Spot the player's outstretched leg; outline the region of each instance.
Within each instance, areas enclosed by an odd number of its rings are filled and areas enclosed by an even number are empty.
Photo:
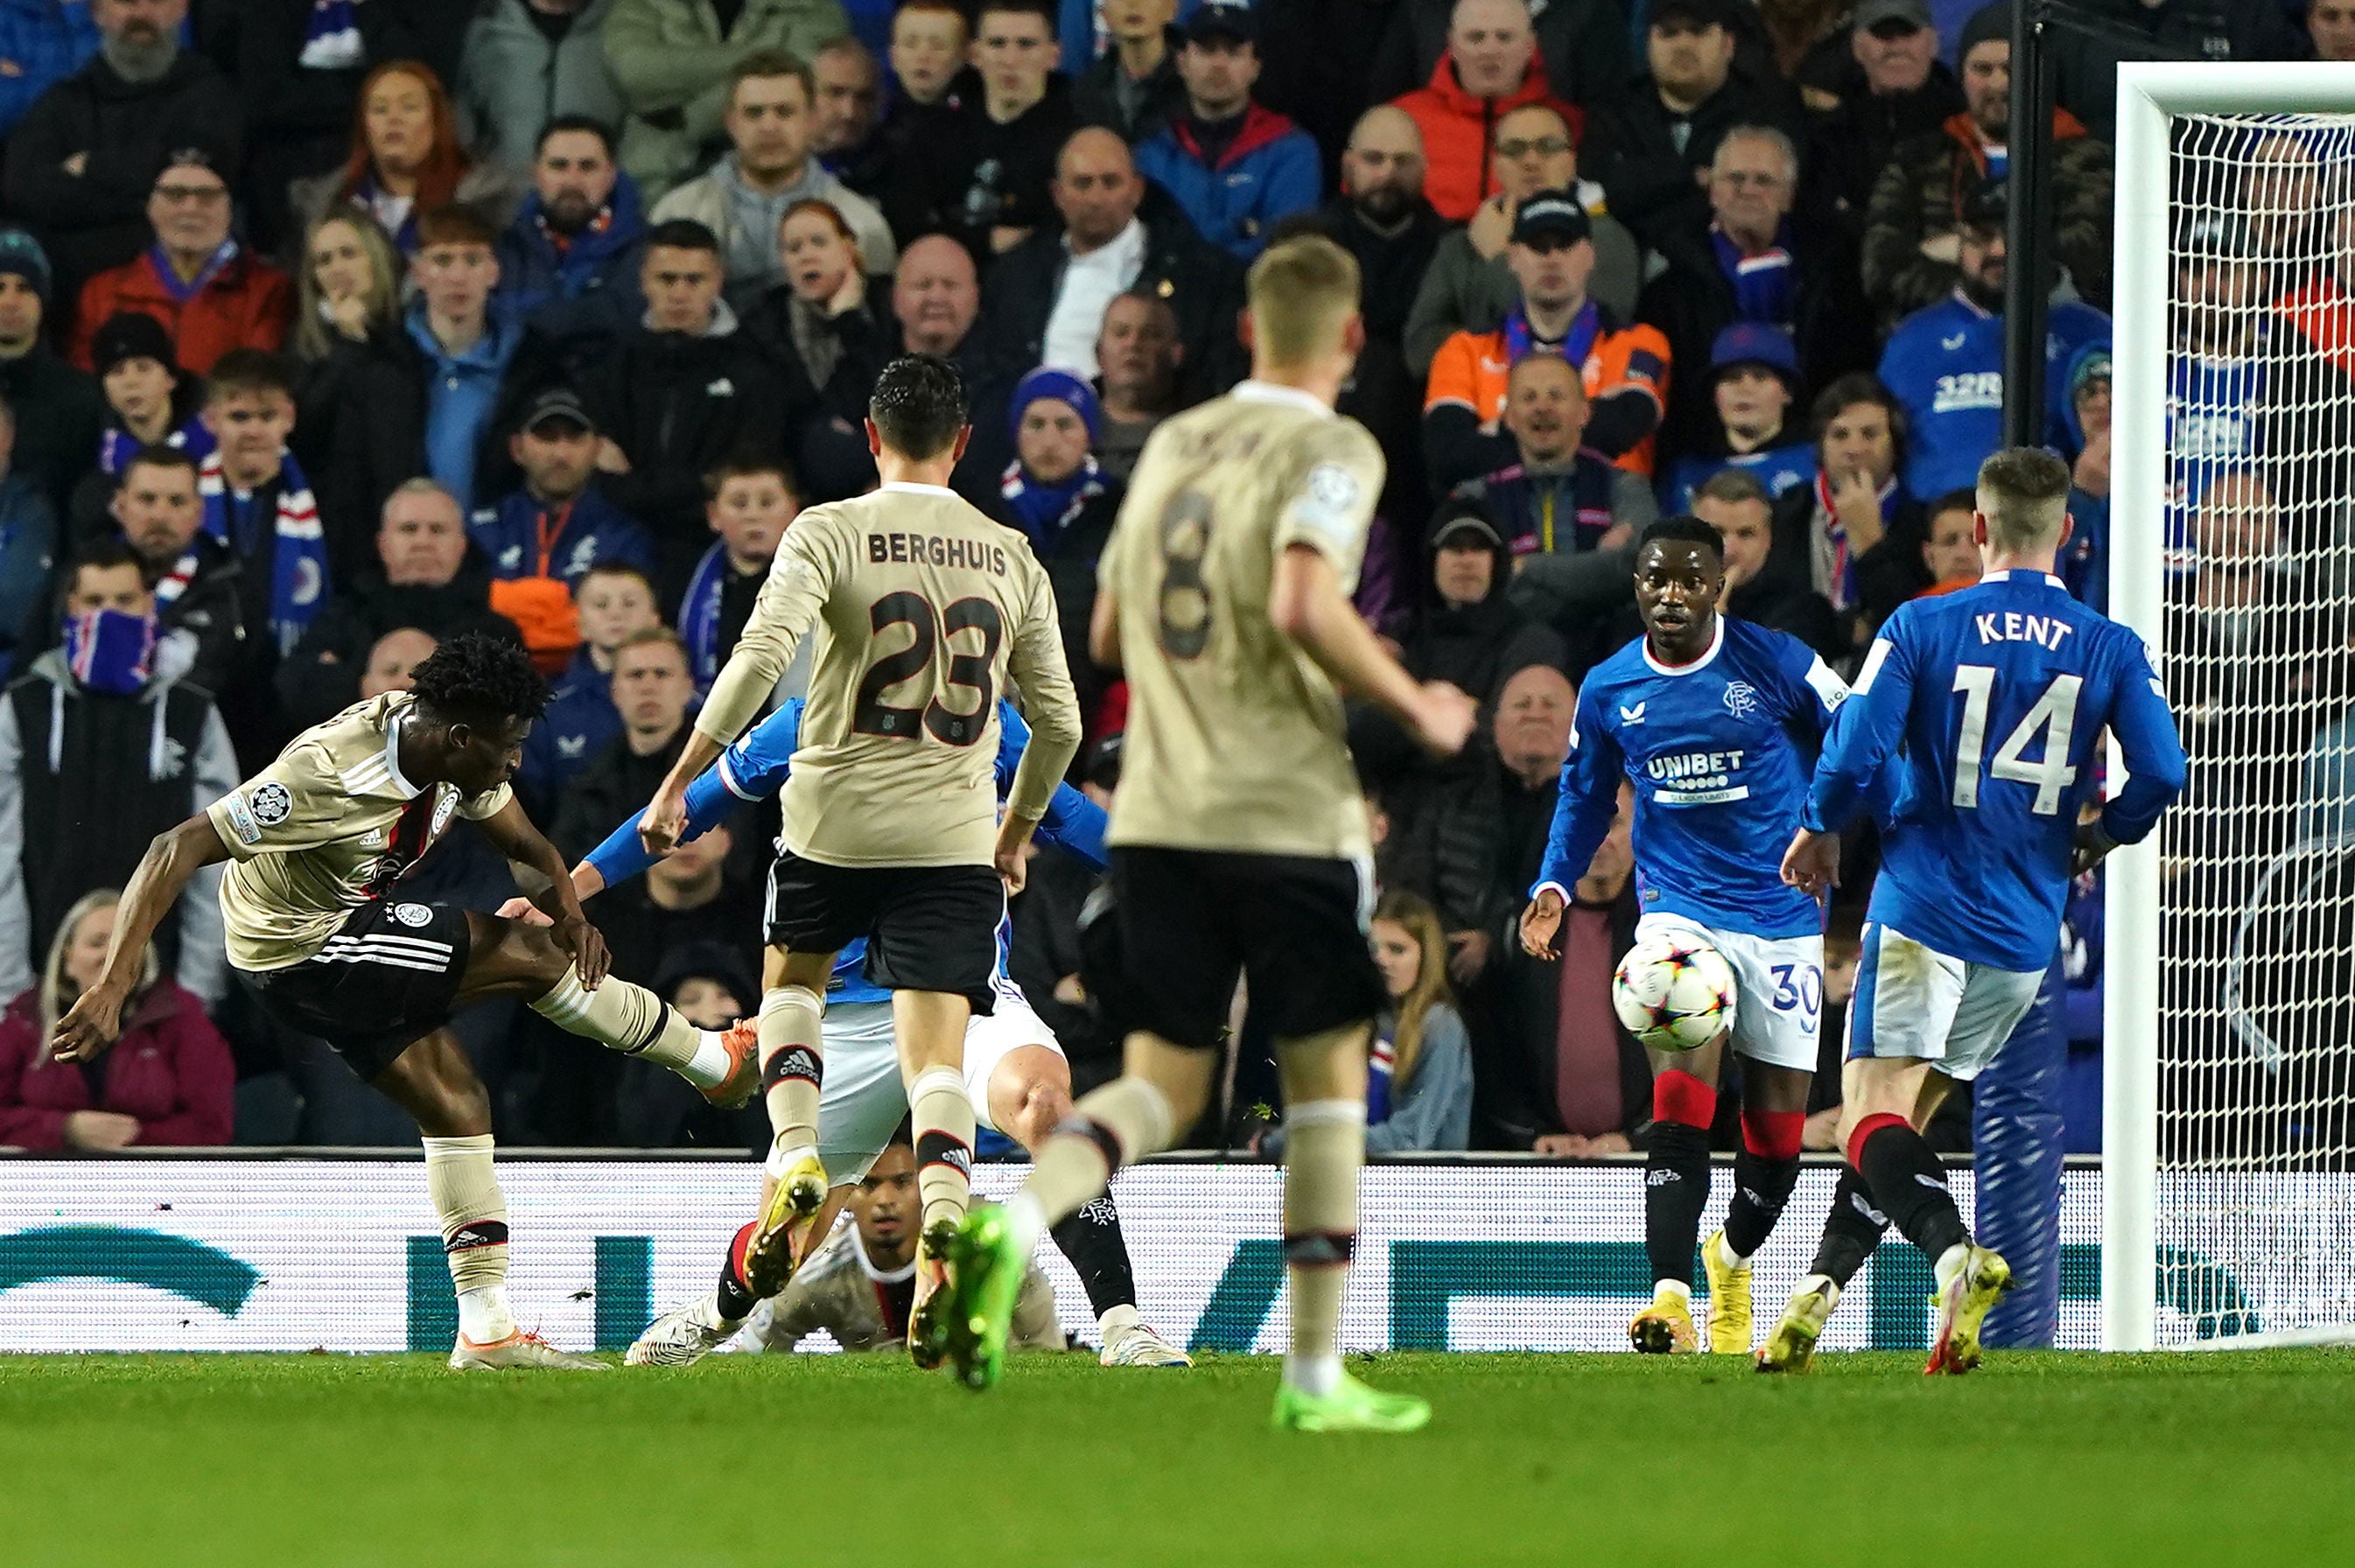
[[[524,1368],[603,1371],[604,1363],[563,1352],[517,1325],[506,1296],[509,1240],[506,1208],[496,1173],[487,1095],[455,1036],[442,1029],[411,1045],[371,1083],[419,1121],[425,1155],[427,1189],[438,1217],[456,1300],[459,1328],[448,1365],[454,1371]]]
[[[663,1315],[640,1334],[625,1352],[625,1364],[633,1366],[685,1366],[694,1364],[733,1338],[760,1298],[753,1294],[745,1275],[745,1252],[760,1224],[756,1220],[741,1226],[730,1243],[715,1294]]]
[[[1285,1100],[1284,1244],[1290,1296],[1291,1340],[1272,1417],[1275,1429],[1308,1432],[1405,1433],[1428,1424],[1431,1407],[1419,1397],[1378,1392],[1348,1375],[1341,1365],[1337,1332],[1359,1220],[1358,1198],[1365,1140],[1365,1025],[1352,1025],[1304,1039],[1277,1042],[1277,1058]]]
[[[1114,1195],[1108,1189],[1050,1227],[1050,1235],[1078,1275],[1097,1316],[1102,1346],[1100,1360],[1103,1366],[1191,1367],[1192,1359],[1146,1324],[1137,1309],[1133,1267]],[[993,1126],[1035,1152],[1071,1113],[1068,1061],[1057,1051],[1039,1045],[1024,1045],[1007,1051],[987,1072],[986,1104]],[[970,1088],[974,1045],[970,1033],[967,1047]]]
[[[1709,1348],[1712,1353],[1747,1355],[1752,1349],[1753,1307],[1750,1260],[1765,1242],[1788,1200],[1799,1173],[1804,1110],[1765,1110],[1746,1102],[1741,1115],[1742,1144],[1733,1164],[1733,1191],[1723,1227],[1701,1242],[1701,1262],[1710,1286]],[[1793,1093],[1803,1105],[1808,1075],[1753,1061],[1745,1063],[1744,1097],[1789,1098]],[[1796,1085],[1766,1083],[1771,1078],[1797,1079]]]
[[[1844,1166],[1816,1255],[1781,1317],[1757,1355],[1757,1369],[1763,1372],[1805,1372],[1809,1369],[1816,1346],[1842,1293],[1875,1249],[1889,1222],[1887,1215],[1874,1206],[1865,1179],[1851,1166]]]
[[[1857,1125],[1849,1141],[1849,1160],[1863,1175],[1880,1209],[1933,1263],[1939,1321],[1926,1373],[1962,1373],[1977,1366],[1980,1358],[1979,1330],[1986,1316],[2011,1284],[2009,1265],[1998,1253],[1974,1244],[1945,1184],[1943,1167],[1928,1142],[1903,1115],[1883,1113],[1865,1115]]]
[[[1694,1259],[1701,1216],[1710,1188],[1709,1130],[1716,1114],[1716,1093],[1710,1081],[1681,1066],[1666,1066],[1655,1079],[1655,1125],[1646,1176],[1645,1203],[1647,1259],[1656,1283],[1654,1299],[1629,1323],[1630,1340],[1639,1352],[1656,1354],[1692,1352],[1698,1346],[1690,1308]],[[1716,1045],[1695,1053],[1694,1066],[1714,1077]]]

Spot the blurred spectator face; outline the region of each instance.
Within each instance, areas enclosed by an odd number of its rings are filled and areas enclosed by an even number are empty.
[[[2228,473],[2213,480],[2193,513],[2195,544],[2201,571],[2255,573],[2271,565],[2279,549],[2278,521],[2273,498],[2264,481],[2252,472]]]
[[[893,1255],[908,1244],[917,1200],[915,1168],[911,1149],[904,1143],[895,1143],[883,1151],[847,1200],[860,1239],[869,1251]]]
[[[863,48],[840,47],[822,51],[813,63],[816,90],[813,145],[819,154],[830,155],[847,153],[863,144],[875,129],[879,105],[879,84],[875,59]]]
[[[250,489],[277,474],[295,422],[295,407],[290,396],[275,389],[246,391],[233,391],[209,399],[201,419],[218,443],[225,476],[240,488]]]
[[[1529,7],[1520,0],[1458,0],[1452,16],[1448,41],[1457,80],[1467,93],[1485,100],[1509,96],[1519,88],[1536,48]]]
[[[1018,451],[1024,468],[1033,477],[1048,485],[1058,484],[1078,469],[1090,453],[1086,427],[1079,412],[1059,398],[1035,399],[1024,411],[1017,433]]]
[[[1433,553],[1433,585],[1441,599],[1451,608],[1459,608],[1485,601],[1493,583],[1497,562],[1492,549],[1467,530],[1458,542],[1443,543]]]
[[[811,106],[799,78],[791,76],[751,77],[737,84],[722,120],[735,151],[741,169],[754,179],[766,183],[786,183],[799,173],[806,160],[812,135]]]
[[[364,108],[364,131],[372,161],[378,170],[389,173],[410,173],[421,168],[434,153],[432,100],[428,85],[419,78],[401,71],[384,76],[368,93]]]
[[[1941,584],[1958,580],[1977,581],[1983,566],[1975,536],[1975,520],[1973,512],[1957,507],[1937,513],[1928,522],[1928,535],[1922,547],[1923,560],[1933,582]]]
[[[2001,143],[2008,141],[2010,100],[2009,44],[2008,38],[1980,42],[1963,59],[1963,89],[1968,112],[1981,134],[1991,142]]]
[[[1525,464],[1546,465],[1565,462],[1575,453],[1589,414],[1580,370],[1558,355],[1531,354],[1514,366],[1508,378],[1507,400],[1501,417]]]
[[[172,371],[157,360],[144,356],[124,359],[105,373],[101,384],[107,401],[127,428],[135,430],[147,429],[168,414],[176,380]]]
[[[1728,80],[1735,46],[1730,34],[1721,26],[1694,27],[1687,17],[1672,17],[1667,26],[1653,25],[1646,32],[1646,57],[1651,74],[1664,96],[1686,102],[1700,102],[1719,91]]]
[[[1108,130],[1092,129],[1074,133],[1062,151],[1050,191],[1075,251],[1083,253],[1113,241],[1134,218],[1144,190],[1126,144]]]
[[[672,891],[686,891],[719,875],[732,847],[732,838],[724,825],[717,825],[704,833],[677,846],[672,853],[648,867],[649,880]],[[679,706],[679,716],[684,720],[684,703]]]
[[[1381,976],[1387,994],[1393,998],[1401,998],[1412,991],[1420,977],[1423,959],[1422,944],[1412,931],[1395,922],[1377,919],[1370,923],[1369,939],[1375,964]]]
[[[623,647],[614,655],[612,686],[612,699],[629,730],[643,734],[673,733],[684,719],[692,689],[684,656],[677,647],[666,641],[652,641]]]
[[[84,565],[77,569],[64,601],[65,613],[70,617],[106,609],[144,617],[154,613],[154,598],[137,564],[130,563],[109,566]]]
[[[1516,109],[1497,123],[1495,170],[1502,194],[1512,206],[1540,190],[1573,189],[1577,180],[1577,155],[1566,123],[1557,111],[1540,104]]]
[[[1098,347],[1101,379],[1105,396],[1149,409],[1165,407],[1173,400],[1178,368],[1183,357],[1174,313],[1167,301],[1124,294],[1115,297],[1107,309]]]
[[[726,985],[714,978],[691,976],[679,983],[670,999],[673,1007],[694,1027],[710,1029],[724,1029],[731,1026],[743,1012],[741,1002]]]
[[[314,235],[308,259],[322,299],[331,304],[356,297],[366,299],[374,289],[374,276],[368,255],[356,227],[344,219],[331,219],[321,224]]]
[[[950,8],[901,8],[893,18],[889,54],[891,68],[902,89],[922,104],[933,102],[942,95],[964,62],[967,50],[967,30],[962,16]]]
[[[961,347],[977,316],[980,300],[976,271],[970,252],[952,240],[938,235],[921,238],[903,250],[895,279],[892,304],[909,351],[948,356]]]
[[[1214,38],[1199,42],[1188,41],[1181,45],[1176,55],[1177,70],[1187,89],[1194,112],[1202,119],[1213,121],[1226,120],[1242,112],[1262,68],[1253,45],[1246,41]]]
[[[1422,196],[1425,175],[1425,160],[1421,136],[1411,116],[1386,106],[1369,112],[1356,126],[1341,161],[1343,188],[1359,212],[1375,225],[1389,226],[1403,220]]]
[[[490,296],[499,280],[499,265],[490,246],[473,242],[443,242],[421,248],[411,261],[411,272],[433,318],[453,322],[473,322],[484,315]]]
[[[1758,137],[1730,137],[1721,144],[1712,165],[1709,192],[1715,217],[1729,235],[1753,251],[1772,243],[1791,207],[1796,187],[1795,175],[1780,146]]]
[[[0,274],[0,345],[13,349],[19,346],[29,346],[38,336],[43,323],[43,309],[39,296],[27,280],[15,273]]]
[[[1820,465],[1830,474],[1843,475],[1862,473],[1869,475],[1878,488],[1893,474],[1896,462],[1895,441],[1888,410],[1876,402],[1857,402],[1840,410],[1827,425],[1817,445]]]
[[[1509,677],[1499,693],[1492,723],[1492,738],[1503,765],[1531,787],[1541,787],[1558,775],[1569,751],[1575,693],[1568,678],[1559,670],[1541,665],[1525,667]]]
[[[1117,41],[1133,43],[1160,37],[1167,27],[1174,21],[1177,9],[1176,0],[1103,0],[1101,11],[1109,37]]]
[[[1725,582],[1728,592],[1756,578],[1764,566],[1771,548],[1771,510],[1765,502],[1755,500],[1730,501],[1705,495],[1695,499],[1692,514],[1717,529],[1721,537]]]
[[[2111,427],[2112,401],[2112,379],[2107,375],[2088,379],[2074,394],[2073,405],[2077,419],[2088,441],[2109,434]]]
[[[1939,37],[1934,28],[1917,28],[1902,18],[1891,18],[1869,29],[1858,28],[1851,33],[1851,53],[1863,71],[1870,92],[1879,97],[1916,91],[1925,84],[1937,54]]]
[[[144,48],[153,48],[176,37],[187,15],[187,0],[92,0],[90,16],[104,38]]]
[[[2307,16],[2307,27],[2319,59],[2342,62],[2355,60],[2355,0],[2311,0]]]
[[[981,75],[992,102],[1027,107],[1043,97],[1048,77],[1056,61],[1055,39],[1046,18],[1035,13],[982,10],[970,52],[970,62]]]
[[[684,247],[650,247],[642,268],[642,288],[649,305],[649,320],[655,330],[700,336],[710,329],[722,282],[719,260],[714,251]]]
[[[1982,229],[1966,224],[1959,231],[1958,261],[1961,286],[1967,296],[1983,309],[1998,313],[2004,308],[2007,249],[2006,237],[2000,229]]]
[[[2296,135],[2272,134],[2260,141],[2250,155],[2243,205],[2256,248],[2261,255],[2278,256],[2289,251],[2307,230],[2322,201],[2315,156],[2308,145]],[[2350,11],[2355,11],[2355,0],[2349,0]]]
[[[770,561],[800,506],[779,475],[765,472],[728,476],[706,509],[711,528],[721,537],[733,560],[741,567]]]
[[[370,649],[360,682],[360,693],[364,700],[390,692],[407,691],[412,688],[414,670],[432,654],[437,645],[434,638],[418,628],[401,628],[384,635]]]
[[[1748,437],[1762,436],[1781,428],[1792,399],[1789,389],[1778,375],[1764,367],[1752,365],[1732,367],[1719,376],[1712,391],[1717,411],[1725,430]]]
[[[569,503],[584,492],[592,475],[599,444],[598,435],[568,418],[549,417],[513,436],[509,454],[524,473],[527,491],[543,503]]]
[[[126,469],[111,507],[127,542],[151,568],[166,568],[185,555],[202,522],[196,475],[191,469],[134,462]]]
[[[859,262],[855,242],[844,230],[840,219],[815,210],[805,210],[789,215],[780,227],[780,254],[790,286],[805,301],[824,307],[839,293]]]
[[[1548,310],[1563,308],[1583,299],[1594,262],[1594,250],[1590,240],[1563,241],[1554,238],[1542,238],[1532,243],[1508,242],[1506,252],[1508,268],[1518,281],[1524,303]]]
[[[389,585],[442,587],[453,580],[464,557],[466,536],[457,503],[449,496],[437,492],[416,491],[396,494],[387,501],[378,536],[378,550]]]
[[[157,240],[169,251],[191,258],[211,256],[229,237],[231,214],[230,193],[218,174],[194,165],[166,169],[153,187],[145,211]]]
[[[2258,317],[2258,291],[2264,281],[2263,268],[2240,261],[2211,256],[2178,269],[2178,294],[2187,307],[2178,315],[2187,346],[2194,350],[2214,354],[2241,354],[2252,348]]]
[[[562,235],[579,234],[608,203],[617,182],[618,171],[602,138],[586,131],[562,131],[546,137],[533,168],[533,184],[549,227]]]
[[[107,951],[112,942],[118,905],[108,902],[91,910],[77,923],[67,943],[60,967],[62,977],[79,993],[97,984],[103,976]]]
[[[661,624],[653,592],[642,579],[631,572],[593,570],[582,578],[574,597],[581,639],[591,648],[611,655],[629,635]]]

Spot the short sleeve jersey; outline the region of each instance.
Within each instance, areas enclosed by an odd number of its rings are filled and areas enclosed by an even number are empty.
[[[1329,560],[1346,592],[1354,588],[1385,466],[1377,443],[1362,426],[1294,389],[1247,381],[1224,397],[1162,422],[1143,451],[1099,572],[1118,604],[1121,656],[1131,695],[1122,781],[1111,812],[1110,844],[1337,859],[1363,858],[1370,848],[1365,811],[1346,744],[1341,701],[1328,679],[1269,619],[1275,560],[1293,545],[1313,549]]]
[[[364,701],[298,736],[271,765],[208,807],[208,814],[231,858],[219,891],[229,959],[239,968],[255,974],[291,966],[317,954],[354,907],[388,896],[458,816],[479,821],[494,816],[513,799],[508,785],[469,797],[449,783],[418,785],[403,776],[399,759],[399,731],[415,699],[404,692]]]
[[[784,846],[805,859],[842,866],[988,865],[997,835],[998,697],[1016,686],[1041,752],[1039,764],[1022,769],[1008,803],[1034,817],[1042,813],[1080,739],[1080,720],[1049,580],[1026,540],[944,488],[890,484],[873,494],[803,511],[783,539],[741,642],[697,722],[706,735],[727,743],[745,727],[805,635],[816,636],[815,662],[782,802]]]

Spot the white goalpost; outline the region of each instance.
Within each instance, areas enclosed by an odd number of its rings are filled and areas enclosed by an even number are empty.
[[[2110,571],[2111,613],[2147,639],[2181,725],[2191,770],[2185,795],[2150,841],[2110,858],[2105,916],[2102,1343],[2112,1351],[2317,1342],[2355,1337],[2355,69],[2352,65],[2126,64],[2118,85]]]

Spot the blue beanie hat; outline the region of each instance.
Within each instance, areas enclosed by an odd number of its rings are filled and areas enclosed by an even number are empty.
[[[1018,440],[1023,418],[1029,404],[1043,398],[1062,400],[1079,415],[1088,433],[1091,448],[1098,442],[1101,424],[1101,408],[1096,395],[1087,382],[1068,371],[1050,367],[1041,367],[1029,372],[1018,382],[1009,404],[1008,438]]]
[[[31,286],[45,306],[49,303],[52,286],[52,271],[50,262],[38,240],[28,231],[20,227],[11,225],[0,228],[0,274],[13,273],[21,277]]]

